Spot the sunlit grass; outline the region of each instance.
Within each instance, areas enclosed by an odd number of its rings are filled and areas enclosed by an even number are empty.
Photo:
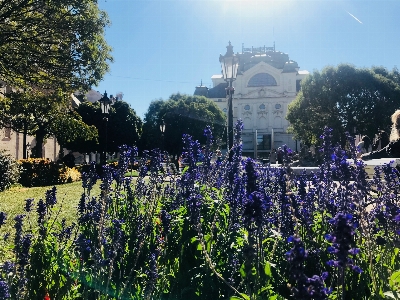
[[[5,225],[0,230],[1,238],[4,233],[13,231],[14,222],[13,220],[16,215],[21,214],[27,214],[24,209],[25,205],[25,200],[29,198],[34,198],[34,203],[33,210],[36,210],[36,206],[39,200],[41,199],[45,200],[46,191],[52,188],[53,186],[27,188],[18,186],[2,192],[0,192],[0,211],[7,213],[7,220]],[[83,193],[82,182],[75,182],[56,186],[57,190],[56,194],[57,204],[54,209],[53,213],[58,215],[57,220],[60,221],[65,217],[67,224],[74,222],[76,222],[77,216],[77,206],[82,193]],[[100,192],[100,185],[96,184],[93,189],[92,195],[98,195]],[[36,216],[36,212],[32,212],[32,216]],[[31,218],[30,222],[33,223],[36,221]]]

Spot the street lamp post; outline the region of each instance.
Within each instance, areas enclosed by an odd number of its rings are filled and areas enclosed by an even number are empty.
[[[103,121],[105,122],[105,141],[103,158],[100,160],[102,160],[102,164],[104,164],[106,163],[107,153],[107,137],[108,117],[111,101],[108,97],[107,94],[106,90],[102,98],[98,100],[100,103],[100,105],[103,117]]]
[[[234,88],[232,85],[233,81],[236,80],[239,63],[239,57],[235,55],[233,51],[233,47],[230,41],[229,42],[225,56],[220,55],[219,62],[220,60],[224,80],[228,83],[228,87],[226,89],[228,100],[228,124],[227,128],[228,144],[228,150],[230,153],[233,146],[233,103]],[[231,152],[229,155],[230,159],[232,158]]]
[[[159,129],[160,127],[161,137],[161,149],[163,152],[164,148],[164,137],[165,129],[166,125],[165,127],[165,122],[163,118],[162,120],[162,124],[161,122]]]

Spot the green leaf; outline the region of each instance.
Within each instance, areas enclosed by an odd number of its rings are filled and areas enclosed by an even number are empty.
[[[248,300],[250,300],[250,297],[245,294],[241,293],[240,294],[241,297],[242,295],[243,299]]]
[[[397,288],[400,286],[400,270],[395,271],[391,276],[390,275],[389,283],[392,289],[396,289]]]
[[[202,251],[202,249],[203,251],[202,246],[200,242],[197,246],[197,250]]]
[[[246,275],[245,268],[244,264],[242,264],[239,271],[242,277],[242,278],[246,278]]]
[[[271,266],[269,262],[267,261],[264,267],[264,271],[265,273],[268,277],[272,277],[271,268]]]
[[[392,257],[392,261],[391,259],[392,266],[394,266],[398,258],[398,255],[400,250],[399,248],[395,248],[394,251],[394,255]]]

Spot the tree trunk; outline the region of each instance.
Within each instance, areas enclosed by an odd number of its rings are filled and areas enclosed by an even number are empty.
[[[35,132],[36,144],[34,148],[34,151],[32,151],[32,156],[35,158],[42,158],[43,154],[43,152],[42,150],[44,141],[45,133],[43,129],[40,128]]]
[[[27,157],[27,144],[26,140],[27,134],[27,126],[26,121],[24,121],[23,136],[23,159],[26,159]]]

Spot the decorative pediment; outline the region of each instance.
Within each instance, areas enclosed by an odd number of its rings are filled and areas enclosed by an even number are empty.
[[[249,117],[252,115],[252,106],[248,104],[246,104],[242,106],[242,116]]]
[[[242,98],[268,98],[287,97],[282,93],[280,93],[271,89],[263,88],[259,89],[253,90],[246,94],[245,94],[238,95]]]

